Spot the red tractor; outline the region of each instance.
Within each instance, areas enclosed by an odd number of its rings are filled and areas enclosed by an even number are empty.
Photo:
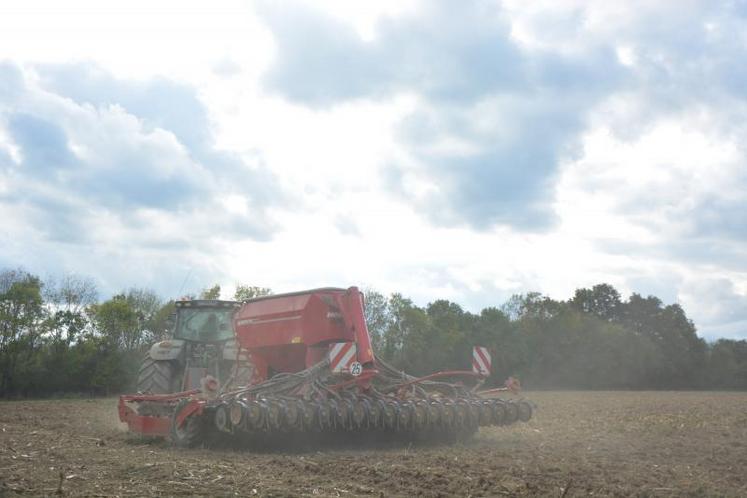
[[[418,378],[397,370],[375,356],[364,317],[363,296],[356,287],[347,289],[327,288],[256,298],[243,303],[233,315],[233,330],[238,348],[236,356],[246,355],[254,369],[250,381],[238,387],[219,382],[211,375],[202,376],[198,385],[192,383],[179,393],[123,395],[119,399],[119,417],[135,433],[170,437],[176,445],[187,447],[197,445],[211,432],[262,438],[293,433],[365,432],[396,433],[401,436],[436,435],[456,438],[472,434],[482,425],[503,425],[531,419],[532,407],[527,401],[497,398],[500,393],[517,390],[518,384],[511,379],[505,387],[489,390],[479,390],[489,370],[489,358],[484,348],[475,348],[472,370],[440,372]],[[475,379],[472,388],[452,379]]]

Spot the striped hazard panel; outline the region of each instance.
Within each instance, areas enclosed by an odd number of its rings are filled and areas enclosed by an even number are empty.
[[[357,353],[356,344],[353,342],[343,342],[330,345],[329,353],[330,365],[331,370],[335,373],[350,372],[350,367],[352,363],[356,362],[357,358],[356,351]]]
[[[473,350],[472,369],[474,373],[483,376],[489,376],[491,369],[491,357],[487,347],[475,346]]]

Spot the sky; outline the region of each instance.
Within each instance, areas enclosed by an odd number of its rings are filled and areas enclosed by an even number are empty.
[[[236,283],[269,287],[278,292],[325,286],[355,286],[402,293],[421,305],[443,297],[474,311],[504,303],[512,294],[537,291],[556,299],[569,299],[577,288],[609,282],[626,298],[632,291],[682,305],[703,338],[747,338],[747,2],[737,1],[670,1],[584,2],[575,0],[503,1],[188,1],[23,1],[0,4],[0,268],[22,268],[45,277],[71,273],[92,277],[103,297],[133,287],[150,287],[168,299],[220,283],[227,299]]]

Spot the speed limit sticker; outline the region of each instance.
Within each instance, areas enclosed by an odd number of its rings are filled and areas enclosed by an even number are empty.
[[[350,374],[353,376],[359,376],[362,372],[362,366],[360,362],[354,362],[350,364]]]

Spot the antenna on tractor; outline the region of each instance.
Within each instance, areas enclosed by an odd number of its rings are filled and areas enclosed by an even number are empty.
[[[183,289],[193,270],[193,267],[190,267],[190,268],[182,283],[178,292],[177,291],[177,295],[181,295]]]

